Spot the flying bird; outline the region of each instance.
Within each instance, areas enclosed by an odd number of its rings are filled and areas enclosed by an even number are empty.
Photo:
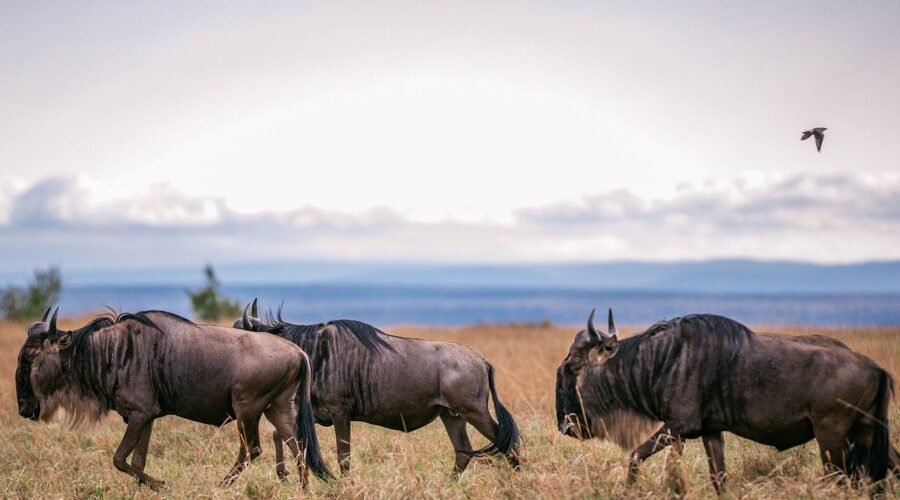
[[[821,148],[824,137],[824,132],[828,128],[821,127],[817,127],[810,130],[805,130],[802,134],[801,140],[807,140],[810,136],[814,136],[816,145],[818,151],[821,152]]]

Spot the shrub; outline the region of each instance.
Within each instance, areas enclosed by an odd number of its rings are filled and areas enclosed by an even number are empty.
[[[56,266],[51,266],[46,269],[35,269],[32,280],[25,288],[13,286],[7,287],[0,297],[0,311],[6,318],[19,321],[39,318],[47,308],[58,302],[59,297],[62,287],[62,281],[60,269]]]
[[[207,264],[204,269],[206,280],[206,286],[196,291],[187,290],[196,317],[205,321],[215,321],[226,318],[233,318],[241,313],[241,308],[238,300],[232,300],[222,296],[219,289],[220,285],[213,268],[211,264]]]

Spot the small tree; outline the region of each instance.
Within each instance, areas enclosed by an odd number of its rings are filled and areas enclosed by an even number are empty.
[[[220,285],[213,268],[211,264],[207,264],[204,269],[206,280],[206,286],[196,291],[187,290],[195,315],[200,319],[206,321],[216,321],[225,318],[233,318],[241,313],[241,308],[238,300],[231,300],[222,296],[219,289]]]
[[[13,286],[9,286],[5,289],[0,297],[0,311],[6,318],[19,321],[39,318],[48,307],[58,302],[62,286],[61,272],[58,266],[51,266],[46,269],[35,269],[32,280],[25,288]]]

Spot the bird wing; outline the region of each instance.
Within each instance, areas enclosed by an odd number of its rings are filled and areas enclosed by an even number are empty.
[[[802,134],[801,140],[805,140],[809,138],[813,133],[812,131],[804,131]]]
[[[821,148],[824,138],[824,134],[820,132],[818,132],[814,134],[815,136],[815,140],[817,148],[818,151],[821,152]]]

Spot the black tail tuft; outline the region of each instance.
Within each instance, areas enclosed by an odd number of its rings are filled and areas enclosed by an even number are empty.
[[[890,442],[888,423],[888,410],[893,392],[893,382],[888,372],[882,371],[873,414],[875,429],[870,449],[855,443],[851,448],[847,458],[848,471],[852,474],[858,475],[863,468],[873,483],[883,480],[887,475],[889,468],[896,465],[892,463],[892,452],[895,453]]]
[[[889,466],[891,471],[895,477],[900,478],[900,453],[898,453],[897,449],[891,446],[889,457]]]
[[[295,437],[301,450],[305,452],[305,458],[306,466],[321,480],[335,479],[325,463],[321,454],[315,427],[315,419],[310,397],[310,385],[312,375],[308,358],[304,356],[303,368],[301,370],[301,385],[297,392],[295,401],[298,411],[295,423]]]
[[[516,452],[521,444],[522,439],[516,424],[511,414],[501,402],[498,397],[495,385],[493,369],[491,364],[486,362],[488,373],[488,377],[490,392],[494,402],[495,410],[498,422],[498,430],[493,443],[473,452],[473,455],[485,455],[508,454]]]

